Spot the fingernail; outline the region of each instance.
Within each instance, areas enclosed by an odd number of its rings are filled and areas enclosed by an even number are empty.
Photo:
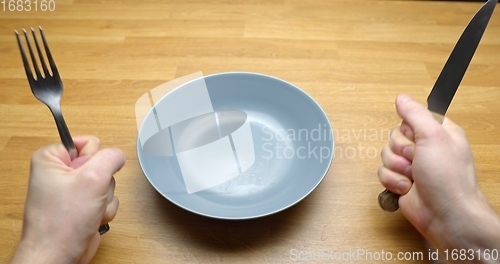
[[[406,167],[404,171],[404,172],[406,176],[410,176],[411,174],[411,165],[410,165]]]
[[[408,189],[408,187],[409,187],[407,182],[403,180],[403,181],[398,182],[397,187],[397,188],[399,192],[399,194],[406,194],[406,193]]]
[[[406,130],[405,129],[404,134],[408,139],[411,139],[412,137],[412,132],[408,130]]]
[[[399,98],[398,96],[399,101],[403,103],[409,100],[410,100],[410,96],[403,94],[404,95],[399,95]]]
[[[412,159],[413,153],[413,146],[405,146],[404,148],[403,146],[402,152],[403,156],[408,159]]]

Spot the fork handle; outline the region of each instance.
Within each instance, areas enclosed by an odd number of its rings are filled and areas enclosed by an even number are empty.
[[[56,124],[61,140],[63,144],[67,150],[71,158],[71,160],[75,159],[78,155],[78,152],[75,146],[70,133],[63,116],[61,111],[59,109],[55,109],[55,111],[51,109],[55,120]],[[110,226],[106,222],[106,224],[100,226],[98,230],[101,236],[110,230]]]
[[[61,140],[63,144],[67,150],[71,158],[71,160],[75,159],[78,155],[78,153],[73,141],[72,137],[67,126],[61,111],[57,111],[52,111],[53,113],[56,124]]]

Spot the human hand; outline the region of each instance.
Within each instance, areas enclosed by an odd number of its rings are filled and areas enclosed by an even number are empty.
[[[491,209],[479,187],[477,182],[472,154],[464,132],[460,127],[445,117],[441,125],[425,107],[406,95],[400,95],[396,100],[396,109],[403,121],[402,125],[392,131],[389,144],[382,149],[382,165],[379,169],[378,174],[381,182],[389,191],[402,195],[399,199],[399,206],[403,214],[416,228],[423,235],[440,248],[466,248],[471,249],[484,246],[477,245],[483,241],[495,242],[492,244],[498,247],[500,239],[500,222],[495,212]],[[489,222],[487,231],[481,224]]]
[[[54,144],[41,148],[32,155],[30,177],[24,215],[23,230],[21,240],[12,260],[13,263],[88,263],[96,253],[100,240],[98,229],[100,225],[107,223],[115,217],[118,207],[118,199],[114,195],[115,181],[113,175],[125,164],[125,155],[120,149],[100,149],[100,142],[96,137],[74,137],[74,143],[80,155],[72,161],[64,146],[60,143]]]

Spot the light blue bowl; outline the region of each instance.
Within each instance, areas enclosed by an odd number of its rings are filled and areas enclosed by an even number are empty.
[[[270,215],[290,207],[302,200],[317,187],[326,175],[332,161],[334,148],[334,139],[330,123],[325,113],[316,101],[298,87],[274,77],[255,73],[230,72],[206,76],[183,84],[167,94],[150,110],[141,126],[137,145],[139,162],[147,179],[162,196],[180,207],[197,214],[220,219],[249,219]]]

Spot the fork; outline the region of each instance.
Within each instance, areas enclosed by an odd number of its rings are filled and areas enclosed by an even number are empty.
[[[24,34],[35,74],[33,75],[28,59],[24,51],[19,34],[16,29],[15,32],[27,78],[32,92],[35,97],[49,108],[54,118],[62,142],[69,154],[72,160],[78,156],[78,152],[75,146],[68,128],[62,114],[60,103],[63,91],[63,84],[57,68],[53,59],[43,31],[41,27],[39,27],[40,34],[42,39],[45,53],[50,67],[50,72],[48,68],[34,30],[32,27],[31,30],[38,55],[38,61],[40,62],[43,72],[40,71],[35,54],[29,40],[27,31],[23,29]],[[101,235],[109,231],[109,224],[101,225],[98,231]]]

